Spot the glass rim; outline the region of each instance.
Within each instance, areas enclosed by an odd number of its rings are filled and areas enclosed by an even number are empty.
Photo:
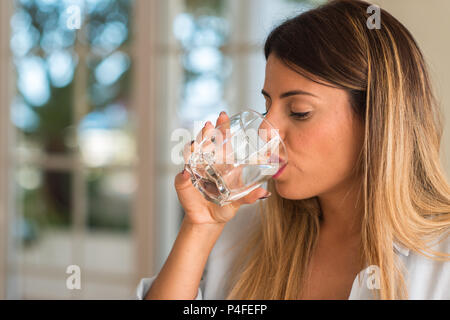
[[[233,115],[229,118],[229,120],[212,129],[215,130],[220,129],[224,125],[236,119],[242,118],[242,114],[247,113],[252,114],[257,117],[254,119],[260,119],[266,124],[270,127],[270,130],[275,132],[276,136],[265,143],[266,145],[270,143],[275,140],[279,140],[277,142],[281,147],[284,153],[282,159],[280,156],[280,152],[278,152],[278,158],[285,166],[288,162],[288,158],[287,149],[285,144],[279,133],[279,130],[268,120],[259,112],[253,109],[247,108],[240,112]],[[201,145],[210,139],[206,135],[197,145]],[[245,133],[245,127],[241,119],[240,123]]]

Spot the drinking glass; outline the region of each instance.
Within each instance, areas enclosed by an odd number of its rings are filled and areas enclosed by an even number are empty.
[[[226,122],[213,129],[199,134],[198,141],[194,141],[191,152],[187,158],[186,169],[190,174],[193,185],[201,192],[206,199],[218,205],[223,206],[244,197],[267,181],[287,165],[287,155],[286,148],[278,132],[263,115],[256,111],[249,109],[233,116]]]

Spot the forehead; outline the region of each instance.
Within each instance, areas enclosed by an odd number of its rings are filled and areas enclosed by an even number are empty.
[[[320,79],[313,75],[303,70],[302,71],[306,76],[294,70],[294,69],[299,67],[293,65],[292,67],[289,66],[275,55],[271,54],[267,60],[266,64],[265,81],[264,85],[265,89],[273,88],[273,90],[280,88],[284,89],[289,88],[290,90],[295,89],[300,89],[305,90],[309,89],[312,93],[316,92],[329,93],[344,92],[344,90],[336,87],[331,83]],[[310,80],[315,79],[316,81]]]
[[[333,87],[332,83],[320,84],[302,75],[291,68],[273,54],[271,54],[267,60],[266,67],[266,72],[263,90],[269,94],[273,98],[285,92],[296,90],[301,90],[309,92],[319,97],[320,101],[328,105],[339,104],[349,104],[349,94],[343,89]]]
[[[297,89],[303,88],[302,89],[323,87],[323,85],[317,83],[307,78],[294,70],[288,66],[275,55],[271,54],[267,60],[266,66],[265,81],[265,86],[268,90],[271,86],[274,90],[278,87],[284,87],[288,86]]]

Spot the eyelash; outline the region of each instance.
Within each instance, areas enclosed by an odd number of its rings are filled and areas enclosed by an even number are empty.
[[[291,112],[290,115],[291,116],[300,120],[304,119],[311,113],[309,112],[301,113],[297,113]],[[267,115],[268,111],[267,111],[262,114],[265,117]]]
[[[299,113],[295,113],[291,112],[290,114],[291,116],[300,120],[304,120],[303,119],[307,118],[310,113],[311,112]]]

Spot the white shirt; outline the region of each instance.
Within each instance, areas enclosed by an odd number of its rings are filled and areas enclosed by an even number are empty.
[[[213,248],[208,259],[197,293],[196,300],[224,300],[226,295],[224,288],[229,277],[228,272],[238,247],[231,250],[227,250],[252,228],[253,224],[256,220],[256,204],[251,205],[245,205],[241,207],[234,218],[226,224],[221,234]],[[433,260],[409,250],[394,242],[393,250],[403,262],[407,272],[405,279],[408,290],[409,299],[414,300],[420,299],[427,300],[450,300],[450,262],[442,262]],[[374,266],[368,266],[355,277],[348,299],[365,300],[373,299],[373,290],[377,290],[377,285],[374,277],[376,272]],[[137,288],[137,299],[143,299],[157,275],[142,279]],[[450,237],[447,236],[445,240],[433,247],[436,251],[450,253]],[[358,282],[358,275],[362,278]]]

